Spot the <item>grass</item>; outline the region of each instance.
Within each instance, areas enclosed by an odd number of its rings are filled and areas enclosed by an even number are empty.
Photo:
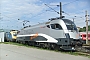
[[[26,45],[27,44],[22,44],[14,42],[3,42],[0,44],[4,43],[2,44],[8,44],[20,46],[24,46],[30,48],[34,48],[43,49],[41,48],[40,48],[32,46]]]
[[[43,50],[47,50],[52,51],[64,53],[67,54],[65,53],[77,56],[79,55],[80,56],[84,56],[90,58],[90,54],[83,53],[81,52],[77,52],[67,51],[63,51],[53,50],[45,49],[37,47],[25,45],[26,44],[21,44],[13,42],[3,42],[3,44],[10,44],[20,46],[24,46],[30,48],[35,48]],[[0,44],[2,44],[1,41]]]
[[[64,53],[68,53],[72,55],[78,56],[82,56],[89,57],[90,59],[90,54],[79,52],[66,52]]]

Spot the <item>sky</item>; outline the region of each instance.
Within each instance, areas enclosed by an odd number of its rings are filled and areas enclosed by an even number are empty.
[[[48,19],[57,17],[61,16],[57,13],[58,12],[60,11],[60,7],[56,5],[59,5],[61,1],[62,5],[62,11],[63,11],[65,12],[61,15],[65,16],[66,20],[67,19],[73,20],[74,17],[74,23],[75,23],[77,27],[82,27],[86,26],[86,21],[85,23],[86,18],[85,15],[86,15],[85,11],[87,10],[89,16],[90,14],[90,6],[89,8],[90,4],[90,0],[0,0],[0,29],[14,29],[18,30],[24,27],[23,26],[24,21],[27,22],[25,21],[30,21],[26,23],[25,26],[39,24],[37,23],[47,22],[48,20]],[[90,16],[88,18],[90,21]],[[89,24],[90,26],[90,22],[89,20]],[[48,8],[51,7],[52,9]],[[53,8],[55,10],[52,10]],[[55,12],[56,10],[57,12]]]

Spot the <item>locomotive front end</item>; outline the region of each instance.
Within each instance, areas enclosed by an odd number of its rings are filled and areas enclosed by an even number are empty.
[[[67,32],[69,36],[66,38],[71,38],[73,39],[69,40],[70,44],[70,46],[74,46],[72,47],[78,46],[82,46],[83,43],[81,39],[80,38],[79,31],[77,29],[76,25],[74,24],[75,23],[70,20],[62,20],[65,22],[68,32]]]

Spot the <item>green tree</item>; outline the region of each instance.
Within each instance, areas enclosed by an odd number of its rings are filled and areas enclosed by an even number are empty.
[[[80,28],[79,32],[83,32],[83,28]]]
[[[90,31],[90,24],[88,27],[88,31]]]
[[[86,31],[86,27],[82,27],[84,28],[80,28],[79,32],[85,32]],[[88,31],[90,31],[90,24],[88,27]]]

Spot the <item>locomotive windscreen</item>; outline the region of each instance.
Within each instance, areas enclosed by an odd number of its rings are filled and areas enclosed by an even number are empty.
[[[63,19],[63,21],[64,21],[66,25],[68,30],[73,30],[77,31],[77,28],[75,24],[74,25],[74,21],[73,23],[72,21],[67,19]]]

